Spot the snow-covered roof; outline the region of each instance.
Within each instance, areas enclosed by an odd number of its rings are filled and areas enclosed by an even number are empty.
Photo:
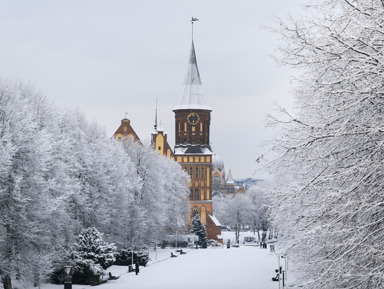
[[[211,150],[207,147],[199,146],[192,146],[190,145],[186,147],[176,147],[175,150],[174,154],[177,155],[181,155],[196,154],[211,155],[213,154]]]
[[[234,182],[231,172],[231,170],[229,170],[227,179],[226,183],[229,184],[234,184]]]
[[[216,226],[221,226],[220,222],[217,220],[215,216],[211,215],[208,214],[208,215],[214,223]]]
[[[205,96],[200,76],[197,64],[196,55],[193,40],[192,45],[188,68],[186,76],[184,83],[184,89],[180,103],[173,110],[192,109],[212,110],[208,103],[207,99]]]

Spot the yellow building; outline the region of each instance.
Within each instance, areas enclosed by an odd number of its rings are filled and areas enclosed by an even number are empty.
[[[206,226],[208,239],[214,239],[222,242],[221,235],[221,225],[213,215],[212,190],[212,159],[213,153],[210,144],[210,129],[211,113],[212,109],[209,105],[204,93],[197,64],[194,44],[192,41],[192,45],[187,75],[184,84],[184,92],[178,105],[174,108],[176,133],[175,138],[175,159],[190,176],[191,180],[190,185],[190,196],[189,194],[191,212],[190,215],[191,220],[198,213],[202,221]]]
[[[121,124],[114,134],[114,138],[119,141],[126,141],[129,143],[137,142],[141,144],[141,142],[139,138],[133,128],[131,127],[130,120],[126,118],[124,118],[121,122]]]

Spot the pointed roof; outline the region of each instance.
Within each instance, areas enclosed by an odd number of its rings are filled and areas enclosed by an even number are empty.
[[[231,170],[229,170],[227,179],[226,183],[229,184],[234,184],[234,182],[231,172]]]
[[[205,96],[200,76],[197,64],[196,55],[193,40],[192,42],[191,53],[190,55],[189,64],[186,76],[184,83],[184,91],[180,103],[173,109],[176,110],[189,109],[193,109],[212,110],[208,103],[207,99]]]
[[[139,138],[134,130],[131,126],[130,124],[130,120],[126,118],[124,118],[121,122],[121,124],[114,134],[115,139],[116,138],[119,136],[125,137],[128,138],[131,136],[133,137],[133,140],[138,142],[141,143],[141,142]]]

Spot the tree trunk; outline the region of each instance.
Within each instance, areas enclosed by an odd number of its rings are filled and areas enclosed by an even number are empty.
[[[38,287],[40,284],[40,275],[37,269],[35,273],[34,271],[34,282],[33,286],[36,287]]]
[[[5,273],[5,275],[3,275],[1,279],[4,289],[12,289],[12,286],[11,277],[9,273]]]

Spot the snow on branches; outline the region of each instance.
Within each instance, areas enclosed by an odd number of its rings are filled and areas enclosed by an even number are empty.
[[[61,111],[49,104],[41,92],[31,86],[18,82],[8,82],[0,79],[0,276],[4,289],[12,289],[12,281],[14,277],[23,278],[28,282],[46,276],[53,264],[59,264],[63,261],[76,237],[84,228],[94,227],[104,234],[105,239],[121,248],[131,245],[143,245],[170,229],[184,229],[188,202],[185,196],[188,189],[188,177],[176,163],[170,161],[146,148],[125,148],[113,140],[109,139],[97,124],[86,121],[84,115],[77,111]],[[138,163],[135,154],[141,158]]]
[[[296,109],[294,113],[285,113],[284,121],[279,123],[276,117],[271,121],[281,127],[281,133],[272,144],[274,154],[279,156],[266,166],[276,175],[275,208],[278,227],[284,228],[285,246],[302,275],[301,282],[305,288],[380,288],[384,286],[383,222],[384,218],[383,194],[384,188],[384,167],[382,163],[384,152],[384,113],[384,6],[382,0],[364,1],[331,0],[318,2],[312,6],[307,6],[307,17],[280,23],[278,30],[284,41],[281,51],[280,62],[302,69],[304,73],[297,77],[296,96]]]

